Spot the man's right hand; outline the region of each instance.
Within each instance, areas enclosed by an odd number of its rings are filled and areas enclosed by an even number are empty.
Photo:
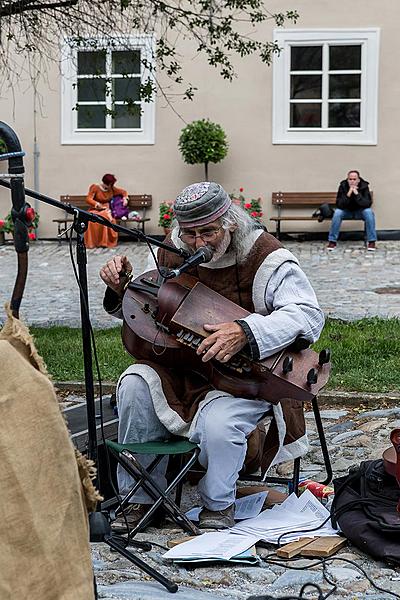
[[[106,285],[115,291],[119,296],[123,295],[124,288],[128,280],[127,275],[132,272],[132,266],[126,256],[116,255],[104,265],[100,271],[100,276]]]

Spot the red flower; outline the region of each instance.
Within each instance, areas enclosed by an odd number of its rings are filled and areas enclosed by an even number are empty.
[[[36,234],[33,232],[32,232],[28,234],[29,239],[31,240],[35,240],[36,238]]]
[[[250,209],[251,207],[251,203],[245,203],[244,206],[245,209]]]
[[[249,214],[253,217],[257,217],[259,216],[258,213],[259,212],[254,211]]]
[[[163,215],[163,218],[169,220],[171,219],[171,215],[166,213],[166,214]]]
[[[25,216],[28,223],[32,223],[35,217],[35,211],[32,207],[28,207],[25,212]]]
[[[244,189],[242,186],[240,189],[239,187],[239,191],[241,194],[244,190]]]
[[[0,228],[4,226],[5,222],[4,220],[0,220]]]

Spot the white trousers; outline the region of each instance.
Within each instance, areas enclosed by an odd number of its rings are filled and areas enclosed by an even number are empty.
[[[189,440],[200,446],[199,462],[207,471],[198,484],[198,488],[203,505],[210,510],[223,510],[234,502],[238,475],[244,463],[247,447],[247,437],[270,408],[271,404],[265,401],[222,396],[209,402],[200,410],[194,430]],[[118,402],[119,420],[118,439],[119,443],[128,443],[165,440],[173,436],[158,419],[154,409],[150,389],[142,377],[136,374],[127,373],[120,382],[118,390]],[[128,492],[133,483],[132,479],[120,465],[118,465],[118,483],[120,493],[124,495]],[[168,457],[165,457],[152,473],[162,490],[166,487],[165,475]],[[141,489],[132,497],[131,502],[152,503],[151,498]],[[145,469],[155,456],[138,456]]]

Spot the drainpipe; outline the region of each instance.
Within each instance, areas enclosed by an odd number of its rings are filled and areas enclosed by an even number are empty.
[[[36,192],[40,192],[39,173],[39,161],[40,153],[38,140],[37,135],[37,92],[36,85],[37,83],[36,80],[33,89],[33,160],[34,178],[33,187]],[[36,198],[34,201],[34,206],[35,212],[38,212],[39,206],[39,202]],[[39,239],[39,229],[36,229],[36,235]]]

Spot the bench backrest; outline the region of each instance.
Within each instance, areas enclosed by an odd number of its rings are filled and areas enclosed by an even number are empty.
[[[272,204],[279,207],[286,206],[296,207],[307,206],[319,206],[326,203],[334,205],[336,202],[336,198],[337,192],[272,192]],[[373,193],[371,190],[371,197],[373,200]]]
[[[131,210],[144,209],[148,208],[152,206],[152,196],[147,194],[141,195],[128,195],[128,205]],[[86,196],[78,195],[60,195],[60,201],[64,203],[68,203],[77,207],[83,209],[87,210],[89,206],[86,200]]]

